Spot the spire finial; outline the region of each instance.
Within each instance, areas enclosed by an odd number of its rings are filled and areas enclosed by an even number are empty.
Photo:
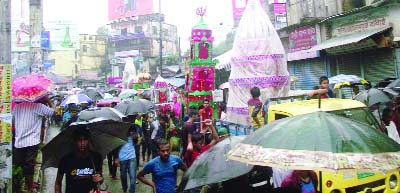
[[[207,8],[203,7],[200,7],[196,9],[196,14],[202,17],[206,15]]]

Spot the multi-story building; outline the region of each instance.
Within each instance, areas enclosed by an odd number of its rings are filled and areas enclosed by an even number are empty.
[[[107,37],[102,36],[100,35],[96,35],[80,34],[80,39],[79,62],[79,70],[78,74],[79,84],[82,86],[95,86],[101,80],[105,80],[105,77],[99,76],[101,72],[101,68],[100,68],[103,63],[108,63],[107,56]]]
[[[397,1],[385,0],[378,1],[364,0],[308,0],[306,1],[298,0],[287,2],[288,18],[289,26],[278,31],[287,53],[288,65],[289,72],[299,78],[296,87],[302,89],[311,89],[319,84],[318,80],[321,75],[334,76],[340,74],[347,74],[356,75],[372,82],[373,84],[384,78],[389,77],[400,78],[400,48],[399,44],[400,36],[400,23],[398,19],[400,16],[400,5]]]
[[[178,55],[178,42],[177,27],[173,25],[164,22],[164,15],[157,13],[152,13],[154,14],[141,15],[134,17],[120,19],[111,23],[111,35],[109,38],[109,57],[112,58],[113,72],[113,76],[118,77],[116,76],[122,77],[123,69],[125,65],[125,59],[129,57],[133,57],[136,70],[141,71],[146,71],[154,74],[158,71],[159,73],[160,55],[162,55],[163,64],[165,64],[165,58],[169,56]],[[160,52],[160,38],[162,42],[162,49]],[[161,37],[160,34],[160,26],[162,26]]]

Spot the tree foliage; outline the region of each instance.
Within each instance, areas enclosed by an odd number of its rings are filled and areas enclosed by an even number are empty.
[[[220,42],[218,45],[214,46],[213,51],[213,55],[217,56],[222,54],[232,49],[234,40],[234,34],[233,32],[229,32],[226,36],[226,38],[225,40]]]

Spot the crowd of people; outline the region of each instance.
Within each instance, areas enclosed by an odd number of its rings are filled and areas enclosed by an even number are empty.
[[[127,136],[127,143],[111,151],[107,156],[109,174],[112,179],[120,179],[122,192],[136,193],[137,180],[151,187],[153,192],[162,193],[176,192],[178,170],[186,171],[200,155],[225,138],[225,135],[219,134],[215,126],[215,113],[208,99],[204,99],[200,107],[191,107],[188,114],[182,120],[177,117],[174,112],[157,109],[153,112],[128,115],[125,121],[131,123]],[[46,118],[50,119],[52,124],[60,127],[61,131],[68,129],[69,125],[77,120],[80,111],[86,110],[94,105],[90,103],[70,104],[62,108],[58,99],[52,101],[47,96],[34,103],[30,102],[24,102],[16,104],[13,110],[14,136],[13,141],[14,153],[14,165],[22,167],[26,188],[31,192],[35,192],[35,184],[33,180],[34,169],[37,155],[43,140]],[[196,188],[188,191],[189,193],[212,192],[216,188],[225,192],[264,192],[269,189],[278,192],[288,192],[289,188],[292,192],[317,192],[316,185],[318,181],[313,171],[288,171],[265,167],[256,167],[250,173],[217,185],[212,185]],[[94,150],[90,149],[90,133],[83,129],[77,129],[74,133],[75,151],[62,158],[59,165],[54,190],[60,193],[64,176],[66,180],[66,193],[88,192],[99,185],[104,184],[103,169],[103,158]],[[385,104],[376,104],[369,107],[372,112],[380,122],[380,130],[400,144],[400,97],[394,97],[392,101]],[[259,98],[261,93],[259,88],[255,87],[250,90],[251,97],[248,102],[252,128],[258,129],[264,124],[264,116],[263,103]],[[334,98],[334,93],[329,87],[329,79],[322,75],[319,87],[309,93],[310,99],[317,95],[323,98]],[[221,105],[218,113],[221,121],[226,121],[226,107]],[[267,181],[261,185],[262,189],[250,185],[260,181]],[[146,174],[152,174],[152,178],[146,178]],[[115,107],[117,103],[113,102],[111,108]],[[177,152],[176,155],[170,155],[172,151]],[[273,179],[274,183],[270,184],[269,178]],[[18,192],[20,188],[16,187],[14,192]],[[371,85],[367,85],[364,89],[369,89]],[[383,110],[378,111],[383,106]]]

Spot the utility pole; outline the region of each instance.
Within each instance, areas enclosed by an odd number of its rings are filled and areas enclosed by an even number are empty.
[[[159,36],[159,47],[160,45],[159,51],[160,59],[159,57],[160,65],[160,76],[162,76],[163,69],[162,68],[163,61],[162,56],[163,45],[162,42],[162,23],[161,6],[161,0],[159,0],[159,25],[160,29]]]
[[[2,47],[2,49],[0,49],[0,64],[11,64],[11,14],[11,10],[10,12],[11,6],[11,1],[9,0],[2,0],[4,1],[0,1],[0,44]]]

